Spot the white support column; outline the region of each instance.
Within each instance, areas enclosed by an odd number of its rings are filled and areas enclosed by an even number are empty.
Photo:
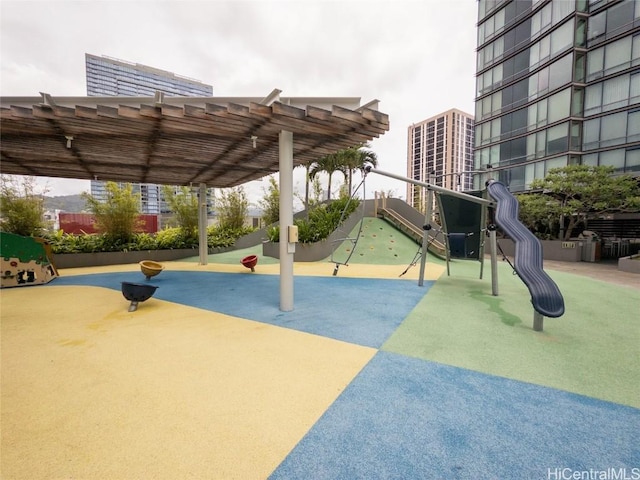
[[[201,183],[199,186],[198,202],[199,208],[198,215],[199,249],[199,265],[207,265],[208,261],[208,250],[207,227],[207,187],[205,183]]]
[[[288,234],[288,227],[293,225],[293,133],[282,130],[279,135],[279,187],[280,191],[279,206],[279,218],[280,238],[279,245],[280,267],[280,311],[292,311],[294,307],[293,295],[293,275],[295,243],[289,243]]]

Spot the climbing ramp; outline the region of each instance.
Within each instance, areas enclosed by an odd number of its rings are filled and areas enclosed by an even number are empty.
[[[423,227],[415,224],[395,210],[384,205],[377,210],[379,216],[419,244],[421,243],[425,233]],[[436,231],[428,231],[428,251],[442,259],[446,259],[446,246],[438,239]],[[424,224],[424,220],[420,223]]]

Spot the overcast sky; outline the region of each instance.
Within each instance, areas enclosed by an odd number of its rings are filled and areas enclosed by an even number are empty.
[[[380,100],[379,110],[390,116],[391,130],[371,143],[378,157],[380,169],[406,176],[407,127],[453,107],[473,114],[477,4],[476,0],[308,0],[286,1],[264,0],[150,1],[52,0],[40,1],[0,0],[0,95],[5,96],[37,96],[40,91],[55,96],[86,96],[84,54],[105,55],[170,71],[213,85],[213,96],[265,96],[275,88],[282,89],[282,96],[359,96],[363,104],[374,99]],[[405,183],[372,174],[366,180],[368,199],[374,190],[394,191],[396,196],[405,197]],[[89,191],[88,181],[48,180],[49,195],[62,195]],[[247,189],[253,201],[262,196],[262,182],[253,182]],[[297,172],[295,189],[304,192],[303,176]]]

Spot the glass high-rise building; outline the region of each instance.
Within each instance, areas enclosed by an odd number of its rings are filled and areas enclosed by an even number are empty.
[[[166,96],[199,97],[210,97],[213,93],[212,86],[193,79],[155,68],[108,57],[85,54],[87,92],[87,96],[136,96],[153,97],[156,92],[163,92]],[[133,184],[134,192],[139,193],[141,197],[141,212],[147,214],[158,214],[168,212],[168,208],[163,200],[161,186],[154,184]],[[103,198],[105,194],[105,182],[94,179],[91,183],[91,194],[98,199]]]
[[[429,183],[458,191],[468,190],[472,188],[472,175],[466,172],[473,170],[474,122],[473,116],[456,109],[451,109],[408,127],[407,168],[407,177],[423,182]],[[423,188],[407,183],[407,203],[420,210],[424,210],[426,198]]]
[[[492,177],[504,182],[513,192],[527,190],[534,179],[544,178],[549,169],[573,164],[610,165],[619,173],[640,172],[640,0],[479,0],[476,93],[474,169],[492,168]],[[487,175],[478,175],[474,180],[475,188],[480,188]]]
[[[213,92],[212,86],[193,79],[170,72],[139,64],[116,59],[110,57],[85,54],[87,91],[88,96],[154,96],[157,90],[168,96],[176,96],[207,97],[212,96]]]

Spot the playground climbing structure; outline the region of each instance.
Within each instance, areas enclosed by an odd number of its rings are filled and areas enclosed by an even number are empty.
[[[1,283],[1,288],[43,284],[47,283],[57,277],[58,273],[53,262],[50,247],[43,239],[32,237],[27,237],[0,231]]]
[[[543,316],[555,318],[564,315],[564,300],[558,286],[544,271],[542,265],[542,248],[540,242],[518,219],[518,201],[501,182],[490,180],[485,191],[469,194],[456,191],[368,167],[367,171],[379,174],[424,187],[427,192],[426,213],[423,228],[422,252],[426,252],[434,229],[443,233],[447,266],[447,274],[451,274],[449,266],[451,258],[479,260],[480,264],[480,280],[483,274],[485,238],[489,236],[491,263],[492,295],[498,296],[497,245],[496,231],[498,226],[516,242],[514,271],[527,287],[531,296],[531,302],[534,310],[533,329],[541,332],[543,328]],[[427,254],[422,253],[421,258],[420,272],[418,284],[423,285]],[[440,217],[438,226],[433,220],[434,194],[438,204]],[[490,210],[495,223],[489,222]]]

